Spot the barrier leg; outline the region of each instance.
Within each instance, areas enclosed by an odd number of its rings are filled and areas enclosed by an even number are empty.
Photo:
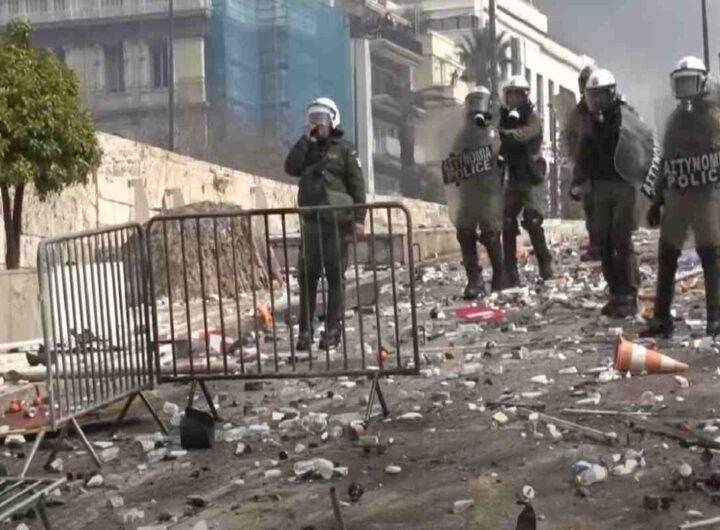
[[[199,383],[201,389],[207,402],[212,415],[216,421],[222,421],[218,413],[211,396],[207,388],[206,384],[204,380],[200,380]]]
[[[334,514],[335,521],[337,525],[337,530],[345,530],[345,525],[343,520],[339,502],[337,496],[335,487],[330,487],[330,493],[331,501]]]
[[[368,422],[372,419],[372,411],[376,397],[382,408],[382,414],[384,418],[389,417],[389,410],[379,382],[379,374],[375,374],[373,377],[369,393],[365,417],[365,421]]]
[[[63,424],[56,440],[48,458],[44,466],[45,470],[49,470],[49,465],[57,456],[61,449],[61,446],[67,434],[68,426],[67,422]]]
[[[117,418],[113,426],[112,435],[115,436],[119,430],[119,426],[121,422],[124,418],[133,402],[139,393],[137,391],[129,396],[123,408]]]
[[[138,394],[145,406],[148,410],[156,422],[159,426],[162,432],[167,436],[169,433],[167,428],[162,421],[155,410],[150,403],[142,391],[141,390]]]
[[[80,437],[83,444],[89,452],[98,468],[102,468],[102,463],[92,445],[86,437],[84,432],[81,427],[77,422],[76,418],[71,418],[72,425],[76,432]]]
[[[43,429],[37,434],[30,453],[27,457],[23,468],[19,476],[20,478],[24,478],[26,475],[32,462],[34,459],[41,444],[44,439],[46,433],[46,429]]]

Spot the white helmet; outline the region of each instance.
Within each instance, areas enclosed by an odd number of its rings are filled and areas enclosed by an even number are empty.
[[[688,56],[680,59],[671,75],[671,84],[674,97],[681,100],[685,100],[694,98],[704,93],[706,89],[708,74],[706,66],[702,60],[693,56]]]
[[[524,76],[520,75],[515,75],[510,78],[504,88],[504,92],[515,89],[520,90],[525,90],[529,94],[530,90],[530,86],[528,82]]]
[[[586,85],[585,94],[589,109],[594,113],[600,113],[608,110],[615,104],[616,98],[616,80],[612,73],[605,69],[598,69],[589,78]]]
[[[312,114],[317,113],[326,113],[330,115],[332,128],[335,129],[339,127],[341,122],[339,109],[333,100],[329,98],[323,97],[315,100],[307,107],[306,114],[308,117]]]

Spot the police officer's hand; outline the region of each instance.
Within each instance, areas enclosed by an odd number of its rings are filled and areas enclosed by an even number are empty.
[[[579,201],[582,199],[583,191],[583,187],[579,185],[574,184],[570,186],[569,194],[570,198],[575,201]]]
[[[661,210],[662,206],[658,203],[654,203],[649,209],[647,215],[647,219],[648,225],[652,228],[659,228],[661,221]]]
[[[316,126],[314,125],[309,124],[305,127],[303,135],[306,140],[312,140],[314,135],[316,131]]]

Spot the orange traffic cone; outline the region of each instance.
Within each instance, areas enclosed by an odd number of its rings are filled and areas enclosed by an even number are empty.
[[[685,371],[689,368],[687,364],[678,361],[656,351],[626,340],[620,336],[616,343],[614,353],[614,368],[621,372],[642,373],[640,372],[655,373],[669,373]]]

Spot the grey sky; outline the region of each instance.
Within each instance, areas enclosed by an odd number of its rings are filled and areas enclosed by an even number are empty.
[[[617,77],[620,89],[647,120],[653,121],[654,101],[669,96],[669,74],[676,61],[686,55],[703,56],[700,0],[534,0],[535,4],[549,16],[550,31],[560,42],[594,57],[598,64],[613,71]],[[720,0],[707,0],[709,13],[711,68],[717,75],[720,47]]]

